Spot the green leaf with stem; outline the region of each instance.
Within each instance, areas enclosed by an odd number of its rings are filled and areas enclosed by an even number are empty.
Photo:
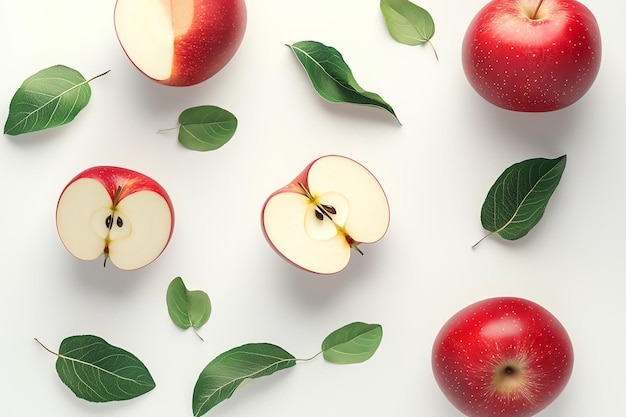
[[[399,121],[392,107],[378,94],[364,90],[357,82],[350,68],[344,60],[340,52],[334,48],[315,41],[301,41],[289,46],[305,70],[315,89],[322,98],[332,103],[349,103],[377,107],[385,110],[390,113]]]
[[[566,154],[556,159],[536,158],[523,161],[515,164],[506,169],[498,178],[489,191],[481,209],[481,221],[484,228],[490,232],[472,247],[475,247],[490,235],[497,234],[507,240],[516,240],[526,235],[540,220],[543,216],[548,203],[560,181],[566,165]]]
[[[57,356],[56,369],[61,380],[78,397],[91,402],[104,402],[128,400],[147,393],[156,386],[147,368],[137,357],[123,349],[111,345],[100,337],[89,335],[67,337],[62,342],[57,354],[35,339],[47,351]]]
[[[433,19],[429,12],[423,8],[407,0],[380,0],[380,8],[388,29],[392,37],[400,43],[413,46],[428,43],[434,51],[436,59],[438,60],[438,55],[431,40],[435,33],[435,27]]]
[[[378,324],[370,324],[359,322],[354,322],[334,331],[323,341],[322,346],[323,355],[326,360],[333,363],[342,364],[350,364],[363,362],[371,358],[378,348],[382,339],[382,326]]]
[[[208,364],[202,371],[194,387],[192,401],[192,409],[194,416],[201,416],[223,401],[231,397],[236,389],[246,380],[270,375],[278,371],[292,367],[296,364],[296,359],[282,348],[268,343],[250,343],[227,351],[219,355]]]
[[[300,361],[310,361],[323,354],[327,361],[333,363],[348,364],[362,362],[370,358],[377,349],[382,337],[382,329],[380,325],[355,322],[336,330],[327,337],[322,344],[322,351],[307,359],[297,359],[282,348],[268,343],[250,343],[229,350],[219,355],[214,359],[202,370],[194,388],[192,402],[192,409],[194,416],[201,416],[223,401],[231,397],[235,391],[244,381],[270,375],[278,371],[293,367]]]
[[[187,329],[191,327],[198,337],[203,340],[201,336],[198,334],[197,329],[204,325],[208,320],[210,316],[212,307],[209,296],[205,292],[198,290],[189,291],[180,276],[171,281],[166,292],[166,301],[169,315],[173,322],[179,327],[183,329]]]
[[[91,89],[89,85],[91,81],[108,73],[108,71],[87,80],[77,71],[62,65],[57,65],[42,70],[26,79],[14,95],[10,103],[9,114],[4,127],[4,133],[10,135],[16,135],[38,131],[60,126],[71,122],[76,116],[89,102],[91,95]]]
[[[230,112],[220,107],[208,105],[187,108],[179,115],[178,138],[179,142],[188,149],[203,152],[215,150],[221,147],[229,141],[235,134],[238,124],[237,118]],[[171,130],[173,129],[162,129],[159,131]]]

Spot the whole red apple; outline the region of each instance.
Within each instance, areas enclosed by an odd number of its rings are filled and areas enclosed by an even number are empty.
[[[184,0],[168,1],[116,0],[114,16],[115,28],[119,41],[128,57],[137,68],[150,78],[162,84],[173,86],[190,86],[204,81],[216,74],[232,59],[242,42],[247,22],[247,12],[244,0]]]
[[[462,47],[462,62],[464,71],[471,85],[485,99],[495,105],[505,109],[528,112],[541,112],[557,110],[568,106],[580,99],[591,87],[598,73],[601,60],[601,38],[597,21],[589,9],[576,0],[492,0],[481,9],[471,22],[465,34]]]
[[[446,322],[435,339],[432,354],[432,367],[436,381],[448,400],[465,415],[472,417],[526,417],[534,415],[547,406],[563,391],[571,375],[573,366],[573,351],[570,339],[564,327],[550,312],[533,302],[521,298],[502,297],[483,300],[464,308]]]

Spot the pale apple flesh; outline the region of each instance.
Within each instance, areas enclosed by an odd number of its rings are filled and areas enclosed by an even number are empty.
[[[389,207],[384,191],[374,176],[362,165],[346,157],[331,155],[316,159],[288,185],[270,195],[263,207],[262,225],[266,237],[274,249],[293,264],[309,271],[322,274],[329,274],[339,272],[347,266],[353,250],[361,251],[358,244],[376,242],[382,238],[386,232],[389,224]]]
[[[133,171],[112,167],[95,167],[80,174],[67,185],[59,199],[56,216],[57,228],[61,241],[69,252],[80,260],[93,260],[104,255],[105,265],[108,260],[120,269],[131,270],[140,268],[154,261],[162,252],[168,244],[173,230],[174,218],[171,201],[164,189],[153,180]]]
[[[117,36],[126,54],[134,65],[148,77],[162,84],[174,86],[188,86],[202,82],[219,72],[232,58],[242,42],[247,22],[247,13],[244,0],[117,0],[114,13],[114,20]]]

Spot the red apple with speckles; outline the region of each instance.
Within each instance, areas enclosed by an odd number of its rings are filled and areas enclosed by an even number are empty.
[[[573,367],[573,347],[564,326],[549,311],[535,303],[521,298],[501,297],[483,300],[462,309],[445,323],[435,340],[432,353],[432,367],[436,381],[446,397],[459,410],[469,417],[526,417],[533,416],[554,401],[564,389],[571,375]]]
[[[465,34],[462,47],[462,62],[464,71],[472,87],[486,100],[499,107],[510,110],[528,112],[539,112],[552,111],[564,108],[579,100],[591,87],[599,71],[601,59],[601,37],[597,21],[591,11],[581,3],[575,0],[492,0],[481,9],[471,22]]]

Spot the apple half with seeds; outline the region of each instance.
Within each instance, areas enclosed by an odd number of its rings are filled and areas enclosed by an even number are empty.
[[[161,84],[173,86],[190,86],[204,81],[216,74],[233,58],[243,39],[247,22],[247,12],[244,0],[117,0],[114,12],[114,23],[117,36],[124,51],[133,64],[148,77]]]
[[[174,213],[171,200],[164,188],[151,178],[138,172],[124,168],[109,166],[96,166],[83,171],[71,180],[61,193],[56,210],[56,223],[59,236],[63,244],[70,253],[81,260],[93,260],[103,255],[105,266],[108,259],[118,268],[124,270],[134,270],[145,266],[153,261],[163,252],[171,237],[174,224]]]
[[[385,235],[389,225],[390,215],[388,200],[379,182],[369,170],[359,163],[347,157],[336,155],[327,155],[314,160],[289,184],[271,194],[265,202],[262,211],[262,229],[267,240],[276,251],[291,263],[305,270],[320,274],[332,274],[343,270],[347,265],[353,251],[363,253],[359,247],[360,243],[372,243],[378,241]]]

